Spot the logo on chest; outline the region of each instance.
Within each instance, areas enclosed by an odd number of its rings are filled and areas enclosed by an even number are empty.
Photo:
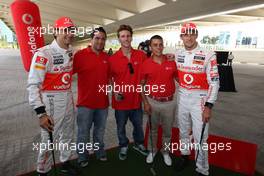
[[[201,55],[195,55],[193,59],[193,64],[204,65],[205,60],[205,56]]]
[[[103,60],[103,63],[105,64],[109,63],[105,60]]]
[[[136,61],[132,63],[135,65],[135,66],[139,64],[140,63]]]
[[[165,70],[169,71],[167,70],[172,70],[174,68],[167,66],[166,65]]]
[[[71,79],[71,75],[69,73],[65,73],[62,77],[62,83],[65,84],[69,84]]]
[[[177,62],[180,63],[184,63],[184,60],[185,56],[183,55],[178,55],[177,58]]]
[[[63,55],[57,55],[53,56],[54,60],[53,58],[53,64],[56,65],[63,64],[64,62]]]
[[[63,64],[64,63],[64,59],[54,59],[53,62],[54,66],[55,65]]]
[[[190,74],[185,74],[183,78],[185,83],[187,84],[191,84],[194,80],[193,76]]]

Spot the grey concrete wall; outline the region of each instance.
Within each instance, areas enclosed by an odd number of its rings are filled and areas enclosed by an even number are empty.
[[[253,63],[264,64],[264,50],[240,50],[242,51],[235,50],[237,51],[233,51],[233,54],[235,58],[234,57],[234,62],[240,62]]]

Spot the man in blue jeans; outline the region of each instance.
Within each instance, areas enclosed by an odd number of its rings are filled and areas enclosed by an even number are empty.
[[[117,126],[117,131],[119,142],[120,151],[119,154],[119,160],[125,160],[127,156],[128,145],[129,141],[126,135],[126,126],[128,119],[132,122],[133,126],[133,136],[135,144],[133,148],[137,151],[146,156],[148,153],[143,144],[144,140],[143,126],[143,122],[142,118],[143,114],[141,106],[141,99],[140,92],[137,92],[136,88],[140,86],[139,71],[140,67],[145,59],[147,58],[145,54],[141,50],[136,50],[131,47],[132,35],[133,32],[131,27],[127,25],[121,25],[118,30],[117,34],[121,47],[116,53],[109,58],[110,71],[111,83],[113,87],[112,106],[115,111],[115,115]]]
[[[106,34],[105,30],[101,27],[98,28],[95,28],[91,34],[91,46],[81,50],[75,54],[73,68],[74,72],[78,74],[78,101],[77,105],[78,109],[77,121],[78,129],[78,134],[77,138],[78,146],[85,146],[86,150],[77,150],[78,156],[79,156],[78,161],[81,167],[86,167],[88,164],[89,148],[94,150],[97,158],[101,161],[107,161],[106,153],[104,149],[104,136],[106,123],[108,112],[109,101],[106,92],[100,91],[100,87],[108,86],[109,79],[109,75],[108,54],[103,51],[105,44],[106,38]],[[93,144],[88,144],[90,141],[90,130],[93,124],[94,125],[93,132]]]

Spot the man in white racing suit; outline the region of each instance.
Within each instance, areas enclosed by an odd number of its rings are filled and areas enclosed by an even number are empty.
[[[180,36],[184,44],[184,48],[177,51],[175,57],[178,71],[179,83],[178,108],[178,114],[177,112],[180,135],[180,142],[185,146],[190,145],[190,130],[192,130],[195,144],[199,144],[202,131],[203,123],[207,123],[206,124],[201,146],[207,145],[208,131],[208,123],[211,116],[211,112],[213,105],[216,101],[219,87],[219,77],[216,57],[215,53],[201,48],[198,44],[196,40],[198,36],[198,32],[195,24],[191,23],[185,23],[182,28]],[[196,165],[196,174],[200,176],[209,175],[208,152],[200,147]],[[176,170],[182,170],[188,163],[188,157],[190,154],[190,147],[180,148],[182,156],[180,162],[176,163]],[[196,151],[196,157],[198,148]]]
[[[39,123],[41,127],[41,144],[38,146],[44,146],[46,149],[39,150],[37,165],[37,171],[40,176],[46,176],[51,169],[52,161],[51,150],[48,150],[48,146],[51,142],[49,136],[49,132],[53,132],[54,147],[56,142],[69,146],[73,138],[74,126],[74,108],[73,97],[71,89],[73,57],[73,51],[70,45],[73,41],[75,35],[68,31],[76,28],[70,18],[66,17],[60,17],[55,23],[55,32],[54,37],[55,39],[52,43],[41,48],[34,54],[28,78],[28,84],[27,89],[29,92],[29,103],[36,112],[39,119]],[[71,156],[71,150],[64,148],[55,148],[55,150],[60,150],[60,161],[63,162],[61,171],[69,175],[74,175],[74,169],[70,168],[69,160]]]

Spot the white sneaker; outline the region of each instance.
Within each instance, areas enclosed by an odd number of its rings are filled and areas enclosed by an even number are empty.
[[[169,153],[165,152],[166,153],[162,153],[164,161],[164,162],[167,166],[171,166],[172,165],[172,161],[170,156]]]
[[[127,158],[127,153],[128,147],[121,147],[119,154],[119,159],[122,160],[126,160]]]
[[[156,153],[149,152],[149,153],[146,159],[146,163],[148,163],[148,164],[152,163],[156,154]]]

